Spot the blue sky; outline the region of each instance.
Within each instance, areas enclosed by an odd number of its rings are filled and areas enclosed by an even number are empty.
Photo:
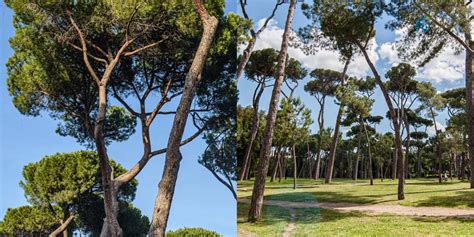
[[[440,91],[464,86],[464,54],[455,55],[452,49],[446,49],[439,57],[418,70],[417,80],[424,81],[430,81]],[[391,47],[402,32],[394,32],[384,28],[385,23],[390,20],[389,16],[385,15],[376,22],[376,36],[368,53],[374,61],[380,75],[385,75],[386,71],[393,65],[400,62],[395,49]],[[305,55],[301,50],[289,47],[289,55],[299,60],[310,71],[316,68],[324,68],[341,71],[343,67],[343,62],[338,61],[338,53],[322,50],[313,55]],[[256,49],[261,49],[271,47],[279,50],[281,45],[281,35],[283,31],[289,4],[283,4],[278,9],[275,16],[266,29],[260,36],[256,43]],[[259,0],[257,1],[247,1],[247,13],[257,25],[269,16],[276,1],[271,0]],[[295,92],[295,96],[300,96],[304,104],[312,110],[312,117],[315,122],[311,127],[313,133],[317,131],[317,115],[319,108],[314,98],[304,91],[304,85],[311,79],[307,77],[301,82]],[[255,84],[244,78],[239,80],[239,104],[250,107]],[[363,77],[372,75],[363,56],[357,56],[351,63],[348,69],[349,75]],[[326,101],[325,120],[325,127],[334,127],[338,107],[333,103],[333,99],[329,97]],[[373,97],[375,101],[373,108],[373,115],[385,115],[387,108],[385,101],[378,87]],[[301,3],[298,2],[292,27],[293,31],[308,24],[308,19],[302,14]],[[263,110],[267,110],[271,93],[271,87],[264,92],[259,106]],[[386,118],[377,128],[381,131],[391,131],[389,122]],[[440,113],[438,120],[444,126],[446,118],[446,113]],[[434,133],[434,129],[429,129],[429,133]],[[349,128],[342,127],[343,132]],[[313,1],[304,1],[308,4]],[[237,12],[241,13],[240,7]]]
[[[19,185],[23,166],[31,162],[37,161],[46,155],[62,152],[76,151],[84,148],[77,144],[73,138],[60,136],[54,132],[58,122],[52,119],[45,113],[38,117],[27,117],[20,114],[12,104],[6,86],[7,74],[5,64],[9,56],[13,53],[7,40],[15,34],[12,25],[12,12],[2,0],[0,7],[0,131],[0,218],[3,219],[6,209],[28,204]],[[211,173],[197,162],[206,145],[202,139],[197,139],[182,148],[183,158],[180,169],[168,224],[168,231],[182,227],[202,227],[216,231],[226,236],[236,236],[236,203],[230,191],[215,179]],[[139,185],[133,205],[141,209],[143,213],[151,217],[154,202],[163,170],[164,154],[152,159],[142,172],[138,175]],[[110,157],[121,163],[124,167],[129,168],[139,160],[142,149],[141,141],[138,134],[134,134],[127,142],[113,143],[108,149]],[[165,147],[171,127],[173,116],[158,116],[151,129],[152,141],[155,149]],[[188,124],[184,137],[187,137],[194,132],[193,124]],[[163,109],[170,110],[177,105],[176,100]],[[235,9],[235,4],[231,4],[226,10]]]

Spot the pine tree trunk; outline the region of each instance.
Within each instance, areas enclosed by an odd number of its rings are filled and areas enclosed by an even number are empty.
[[[360,157],[361,141],[360,136],[358,136],[358,143],[356,155],[356,158],[354,171],[353,180],[357,181],[358,177],[359,163]]]
[[[259,86],[260,87],[256,95],[254,95],[253,106],[253,113],[251,133],[250,139],[245,151],[244,161],[243,166],[239,175],[239,180],[241,181],[247,178],[247,171],[249,168],[250,159],[253,146],[259,127],[259,103],[260,99],[265,87],[265,83],[260,83]]]
[[[276,157],[275,165],[274,167],[273,174],[271,178],[271,182],[273,182],[276,177],[280,162],[281,150],[281,146],[278,146],[276,152],[277,152]]]
[[[470,162],[470,188],[474,188],[474,53],[467,50],[466,55],[466,98],[468,106],[468,112],[467,110],[468,118],[468,154]],[[471,38],[471,34],[468,34],[467,40],[471,49],[474,49],[474,42]]]
[[[372,160],[371,149],[370,140],[367,129],[365,123],[362,118],[360,120],[366,136],[367,145],[368,149],[368,163],[369,161],[368,170],[370,182],[370,185],[373,185],[373,181],[372,164]]]
[[[317,147],[316,152],[317,157],[316,159],[315,178],[315,179],[319,179],[320,175],[319,170],[321,155],[321,150],[322,140],[324,125],[324,101],[325,99],[323,98],[321,103],[320,104],[320,109],[318,115],[319,135]]]
[[[261,152],[256,175],[248,217],[248,222],[255,222],[260,220],[262,215],[263,199],[265,187],[265,180],[267,175],[269,162],[269,155],[272,144],[274,126],[275,124],[282,84],[284,79],[287,54],[290,33],[296,5],[296,0],[291,0],[285,25],[285,29],[282,38],[282,43],[278,61],[278,65],[277,76],[274,85],[267,116],[267,120]]]
[[[386,87],[381,78],[378,72],[367,53],[367,52],[364,46],[357,42],[358,47],[362,52],[374,75],[374,77],[381,90],[388,107],[390,115],[391,116],[395,134],[395,143],[398,161],[397,163],[398,179],[398,193],[397,191],[398,200],[404,200],[404,162],[403,157],[401,136],[400,127],[400,122],[397,118],[394,108]]]
[[[292,150],[292,154],[294,166],[293,171],[294,171],[293,174],[293,188],[295,191],[296,187],[297,171],[296,157],[295,150],[295,146],[293,143]]]
[[[55,237],[61,233],[62,231],[63,237],[67,237],[68,236],[67,227],[70,223],[75,217],[76,216],[71,214],[66,220],[62,220],[59,227],[52,232],[49,236],[50,237]]]
[[[344,109],[344,105],[342,102],[339,107],[338,113],[337,115],[335,127],[330,148],[328,163],[326,168],[325,183],[330,183],[332,179],[334,165],[336,153],[337,143],[338,142],[340,125]],[[346,74],[351,58],[350,58],[346,60],[342,74],[341,82],[340,86],[344,88]]]
[[[205,8],[202,0],[194,0],[194,4],[202,22],[204,28],[199,46],[195,54],[193,61],[185,79],[185,83],[180,102],[177,108],[169,138],[167,147],[164,170],[159,186],[159,190],[155,202],[151,224],[149,232],[149,236],[158,237],[163,237],[165,234],[169,213],[173,197],[179,169],[181,158],[180,145],[191,106],[196,85],[200,79],[201,73],[208,53],[211,47],[218,24],[218,19],[208,14]]]

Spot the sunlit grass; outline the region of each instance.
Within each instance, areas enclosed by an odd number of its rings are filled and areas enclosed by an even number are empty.
[[[365,214],[361,212],[353,212],[341,213],[336,211],[316,208],[302,208],[296,210],[296,229],[292,232],[292,236],[471,236],[474,225],[474,220],[451,218],[427,217],[416,217],[389,215],[379,215],[373,216]],[[257,224],[251,224],[246,222],[249,205],[243,204],[239,204],[238,209],[238,228],[256,234],[256,236],[281,236],[286,225],[290,222],[288,210],[284,208],[275,206],[265,206],[263,216],[263,220]]]
[[[298,187],[294,191],[292,187],[293,179],[288,179],[281,182],[266,182],[265,198],[272,200],[282,200],[300,202],[316,201],[317,202],[345,202],[371,204],[397,204],[411,206],[432,206],[466,208],[474,208],[474,190],[469,188],[469,183],[456,180],[440,183],[435,179],[412,179],[406,180],[405,191],[405,200],[401,201],[397,201],[397,180],[375,180],[374,185],[370,186],[367,180],[358,180],[357,184],[353,180],[345,179],[336,179],[330,184],[324,184],[324,180],[300,179],[297,181]],[[246,181],[238,183],[238,196],[241,198],[250,198],[252,190],[253,181]]]

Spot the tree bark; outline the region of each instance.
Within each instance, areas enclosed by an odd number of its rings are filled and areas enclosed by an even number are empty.
[[[405,112],[403,116],[404,120],[405,125],[406,124],[405,128],[407,133],[405,151],[405,177],[406,179],[410,178],[409,169],[410,157],[409,155],[411,138],[410,133],[410,125],[406,114]],[[405,110],[404,107],[403,110]]]
[[[370,185],[373,185],[373,181],[372,164],[372,159],[371,150],[370,139],[366,127],[365,123],[362,118],[360,120],[366,136],[368,151],[368,160],[369,162],[368,166],[368,170],[370,181]]]
[[[294,177],[293,184],[293,188],[295,191],[296,187],[297,171],[296,157],[295,150],[295,144],[293,144],[292,149],[292,154],[294,166],[293,173],[293,179]]]
[[[279,146],[278,145],[276,153],[277,151],[276,157],[275,164],[272,177],[271,178],[271,182],[273,182],[276,177],[280,162],[281,148],[281,146]]]
[[[317,157],[316,158],[315,177],[313,178],[318,179],[319,179],[320,175],[320,170],[321,150],[322,140],[324,125],[324,111],[325,99],[323,95],[322,101],[318,104],[320,104],[320,109],[318,114],[319,134],[318,144],[316,153]]]
[[[61,220],[61,225],[48,236],[51,237],[55,237],[61,233],[62,231],[63,233],[63,237],[67,237],[67,227],[70,223],[75,217],[74,213],[73,215],[72,213],[66,220],[62,221]]]
[[[381,90],[388,107],[391,116],[395,134],[395,143],[398,161],[397,163],[398,179],[398,193],[397,191],[398,200],[404,200],[404,165],[402,148],[402,144],[400,130],[400,122],[397,118],[393,105],[387,90],[378,72],[367,53],[366,48],[357,42],[358,47],[362,52],[370,68],[374,75],[374,77]]]
[[[359,135],[358,137],[358,143],[356,155],[356,158],[354,171],[353,180],[357,181],[358,176],[358,172],[359,168],[358,169],[360,157],[361,143],[361,139]]]
[[[466,98],[468,106],[467,105],[468,123],[468,155],[470,159],[470,188],[473,189],[474,187],[474,53],[466,49]],[[474,42],[471,37],[470,32],[466,38],[471,49],[474,49]]]
[[[329,154],[328,158],[328,164],[326,168],[325,183],[330,183],[332,179],[334,164],[339,133],[340,125],[344,109],[344,105],[342,102],[339,107],[338,113],[337,115],[335,127]],[[347,70],[350,63],[351,58],[348,58],[345,63],[342,75],[340,87],[344,87],[345,79]]]
[[[218,20],[213,16],[209,15],[203,3],[203,0],[194,0],[195,7],[203,24],[203,32],[199,46],[196,52],[190,68],[186,76],[184,87],[180,102],[177,108],[169,138],[166,153],[166,158],[162,178],[159,185],[159,190],[155,202],[151,224],[149,232],[149,236],[163,237],[165,234],[168,218],[173,197],[179,169],[182,157],[179,149],[192,102],[196,85],[200,79],[202,70],[204,66],[207,55],[211,47],[218,24]]]
[[[263,142],[263,146],[261,152],[256,175],[248,218],[248,222],[255,222],[260,220],[262,215],[263,198],[265,187],[265,181],[268,170],[269,160],[269,154],[271,149],[272,143],[274,126],[276,119],[282,83],[284,79],[288,45],[291,28],[296,4],[296,0],[291,0],[285,25],[285,29],[282,38],[281,50],[280,51],[278,63],[278,70],[277,77],[275,81],[269,107],[268,111],[267,120]]]
[[[239,178],[240,181],[244,180],[247,173],[247,171],[249,164],[250,157],[255,139],[259,128],[259,103],[260,99],[265,87],[265,83],[259,83],[259,87],[260,87],[256,95],[254,95],[253,106],[253,111],[252,126],[250,140],[246,148],[245,153],[243,166],[240,173]]]

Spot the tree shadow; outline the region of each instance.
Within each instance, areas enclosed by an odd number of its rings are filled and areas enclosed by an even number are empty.
[[[429,207],[434,206],[449,207],[453,207],[466,206],[470,208],[474,208],[474,191],[468,190],[470,191],[457,191],[455,196],[432,196],[426,199],[418,201],[413,204],[416,206],[422,206]]]

